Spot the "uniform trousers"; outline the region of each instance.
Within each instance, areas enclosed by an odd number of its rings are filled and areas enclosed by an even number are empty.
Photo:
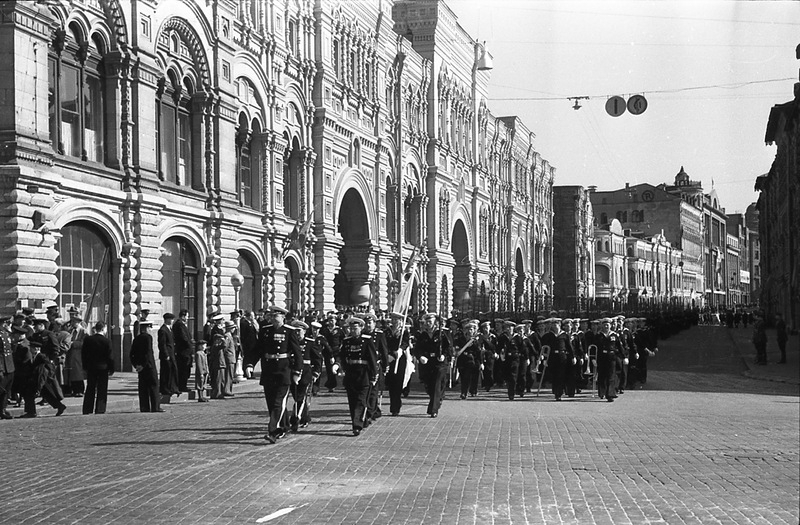
[[[436,362],[438,363],[422,365],[420,368],[422,374],[426,392],[429,397],[429,402],[427,412],[430,416],[438,413],[442,403],[448,375],[448,368],[446,362]]]
[[[286,414],[287,402],[290,391],[291,379],[285,374],[271,374],[265,377],[267,383],[263,385],[267,409],[270,417],[268,427],[269,434],[274,436],[281,432],[285,432],[287,419]],[[224,374],[224,370],[220,369],[218,374]]]
[[[103,414],[106,412],[107,402],[108,380],[109,382],[108,370],[86,370],[86,375],[87,381],[82,410],[83,414]]]
[[[367,420],[368,400],[371,386],[366,369],[360,366],[357,370],[349,370],[346,374],[344,380],[344,384],[347,394],[349,408],[353,429],[363,429]]]
[[[137,385],[140,408],[140,412],[155,412],[160,410],[159,380],[156,371],[148,368],[138,373],[138,385]]]
[[[509,359],[504,362],[505,378],[507,389],[508,399],[513,400],[517,391],[517,382],[520,369],[520,361],[517,357],[512,359]]]
[[[474,363],[468,363],[458,367],[459,375],[460,373],[461,389],[461,393],[462,397],[466,397],[468,393],[474,395],[478,394],[477,393],[479,373],[480,371],[478,365]]]

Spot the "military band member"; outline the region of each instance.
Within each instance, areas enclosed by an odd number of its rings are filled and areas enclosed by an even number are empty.
[[[466,399],[468,394],[474,397],[477,393],[482,341],[478,334],[479,321],[475,320],[467,320],[462,323],[462,332],[455,336],[456,366],[460,376],[461,386],[461,399]]]
[[[539,356],[541,355],[541,340],[537,329],[539,322],[543,323],[544,319],[542,318],[537,319],[536,324],[530,322],[526,327],[527,338],[530,343],[529,352],[531,356],[530,359],[531,363],[528,367],[526,374],[525,387],[526,392],[530,393],[531,392],[536,380]]]
[[[295,328],[285,324],[286,309],[273,305],[270,309],[273,322],[260,328],[257,343],[249,355],[244,356],[245,367],[250,374],[256,362],[260,360],[262,373],[260,383],[263,387],[269,416],[268,432],[263,438],[272,443],[286,435],[286,407],[291,384],[297,384],[301,376],[303,359],[298,332]]]
[[[594,336],[593,342],[597,347],[597,384],[599,397],[604,398],[609,402],[613,402],[616,397],[617,375],[617,368],[618,356],[621,356],[621,348],[619,345],[619,335],[611,330],[612,319],[607,318],[601,319],[601,331]]]
[[[292,326],[297,329],[302,351],[302,365],[300,378],[297,383],[291,386],[292,395],[294,400],[294,413],[291,419],[291,428],[293,432],[297,432],[298,428],[304,428],[310,423],[309,407],[312,385],[320,375],[323,365],[323,360],[321,348],[314,336],[306,337],[309,325],[299,320],[292,321]],[[321,327],[320,323],[312,322],[317,325]]]
[[[499,356],[496,351],[496,336],[491,331],[491,321],[483,321],[479,327],[479,336],[481,340],[481,363],[480,367],[482,380],[481,385],[488,392],[494,384],[494,365]]]
[[[381,398],[385,385],[385,369],[388,362],[388,355],[387,344],[383,330],[377,328],[377,316],[373,313],[369,312],[362,316],[364,323],[363,334],[372,336],[373,342],[373,346],[376,352],[376,358],[378,365],[378,380],[375,388],[370,389],[367,418],[370,422],[376,420],[381,417],[380,396]]]
[[[555,397],[556,401],[560,401],[567,387],[571,383],[568,378],[569,368],[574,358],[569,336],[562,329],[562,318],[550,318],[550,331],[545,334],[542,338],[542,346],[550,346],[550,353],[548,361],[548,368],[552,385],[552,390]],[[574,390],[574,383],[572,387]]]
[[[423,316],[423,328],[417,338],[413,353],[420,363],[419,375],[425,386],[425,390],[429,397],[427,412],[432,418],[437,417],[442,403],[448,372],[448,360],[451,356],[450,340],[437,325],[437,316],[433,312]]]
[[[344,369],[344,384],[347,394],[352,426],[353,435],[358,436],[367,424],[368,397],[370,389],[376,386],[378,375],[378,365],[372,336],[363,334],[364,320],[357,317],[351,317],[347,323],[348,334],[342,342],[340,358]]]
[[[388,368],[385,379],[386,387],[389,393],[390,403],[390,412],[392,416],[396,416],[400,413],[402,406],[402,395],[407,366],[409,366],[410,344],[410,333],[404,325],[404,317],[401,313],[391,312],[391,329],[385,334],[388,353]]]

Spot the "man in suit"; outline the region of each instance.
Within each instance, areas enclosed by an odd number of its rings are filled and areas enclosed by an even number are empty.
[[[110,341],[107,336],[107,328],[104,322],[100,321],[95,324],[93,335],[84,337],[81,349],[83,367],[86,375],[87,383],[86,390],[83,401],[83,414],[105,414],[107,403],[108,379],[114,372],[114,361],[112,357],[112,349]]]
[[[15,370],[15,366],[13,357],[14,351],[11,335],[11,317],[2,317],[0,320],[0,419],[13,419],[7,409],[7,405],[14,380]]]
[[[172,326],[175,316],[171,313],[166,313],[162,316],[164,321],[158,332],[158,341],[160,368],[160,375],[159,390],[161,394],[167,396],[176,395],[180,395],[180,390],[178,384],[178,371],[176,363],[175,350],[175,343],[172,331]]]
[[[153,337],[148,333],[152,325],[151,321],[139,321],[140,333],[132,340],[130,355],[130,360],[138,375],[138,392],[141,412],[165,412],[160,406],[160,401],[158,393],[159,384],[153,349]]]
[[[191,373],[192,365],[194,358],[194,354],[192,346],[192,340],[187,323],[189,313],[187,309],[181,309],[178,315],[178,319],[173,322],[172,329],[172,333],[174,341],[176,364],[178,375],[178,385],[180,392],[188,392],[188,380]]]

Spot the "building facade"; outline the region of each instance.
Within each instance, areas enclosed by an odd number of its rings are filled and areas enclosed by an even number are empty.
[[[751,238],[744,214],[728,214],[727,219],[727,233],[729,300],[729,304],[736,305],[751,305],[751,267],[750,258],[751,252],[750,248]]]
[[[677,288],[685,295],[684,304],[690,307],[703,307],[705,285],[703,223],[703,191],[699,182],[692,181],[681,167],[673,185],[662,184],[657,186],[643,183],[611,191],[592,191],[591,200],[598,226],[602,228],[613,220],[618,220],[623,231],[629,229],[632,235],[648,238],[660,235],[674,248],[681,251],[681,283]]]
[[[727,219],[724,208],[720,204],[715,190],[712,189],[710,193],[703,196],[704,239],[705,259],[706,304],[713,308],[720,308],[731,306],[728,290],[730,285],[728,266],[728,250]],[[738,258],[738,245],[735,251]]]
[[[750,280],[750,300],[751,304],[757,304],[760,302],[762,277],[761,276],[761,249],[759,233],[759,226],[758,211],[756,202],[748,206],[745,215],[745,221],[749,239],[748,251]]]
[[[760,193],[757,203],[761,257],[762,282],[760,299],[762,307],[770,318],[776,313],[782,313],[788,325],[794,330],[800,326],[800,215],[800,117],[800,82],[794,84],[794,100],[773,106],[768,119],[765,140],[767,144],[775,144],[777,148],[776,156],[768,173],[757,178],[755,187]],[[800,60],[800,45],[796,54]]]
[[[554,186],[553,191],[553,255],[555,308],[582,312],[594,299],[595,295],[594,258],[595,252],[594,234],[595,230],[594,215],[589,190],[581,186]]]
[[[0,306],[6,312],[50,299],[79,308],[88,322],[104,320],[113,326],[115,349],[127,348],[133,325],[143,309],[150,309],[152,318],[184,308],[190,311],[190,328],[197,334],[209,313],[277,304],[301,311],[349,306],[391,308],[401,272],[413,253],[419,253],[412,309],[429,311],[534,309],[552,301],[552,187],[555,170],[534,148],[534,133],[515,117],[496,117],[487,108],[488,53],[462,29],[444,1],[382,2],[229,0],[216,2],[87,0],[55,2],[3,2],[1,83],[6,96],[0,118],[0,176],[3,198],[1,234],[12,248],[2,252]]]

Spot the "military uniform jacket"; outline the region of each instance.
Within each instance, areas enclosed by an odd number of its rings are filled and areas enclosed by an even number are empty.
[[[596,344],[598,350],[597,359],[598,371],[607,370],[612,370],[616,365],[617,359],[622,357],[621,349],[619,340],[619,336],[616,332],[610,331],[607,335],[601,332],[594,336],[594,344]]]
[[[630,357],[632,360],[637,352],[637,348],[634,339],[633,333],[627,328],[623,328],[620,334],[621,339],[623,343],[623,353],[624,357]]]
[[[82,356],[82,364],[85,370],[114,370],[114,361],[112,357],[112,347],[109,339],[101,334],[94,334],[85,337],[83,343],[81,350]]]
[[[402,359],[397,365],[397,372],[401,377],[404,373],[406,362],[402,357],[410,344],[411,337],[408,331],[404,329],[402,332],[402,343],[400,334],[395,334],[392,330],[385,332],[385,336],[389,360],[389,373],[394,374],[395,360]]]
[[[135,367],[140,365],[144,370],[151,369],[154,373],[156,369],[154,353],[153,352],[153,339],[151,335],[147,333],[141,333],[132,340],[130,355],[131,364]]]
[[[15,369],[13,353],[13,346],[9,332],[3,329],[0,329],[0,373],[9,374],[15,372]]]
[[[455,345],[454,349],[456,353],[464,349],[458,357],[457,362],[457,367],[470,367],[479,365],[481,361],[481,339],[477,336],[470,340],[468,340],[464,334],[459,334],[455,339]],[[469,341],[469,346],[464,347]]]
[[[522,338],[518,335],[509,336],[508,334],[502,333],[498,338],[497,350],[503,360],[507,362],[512,361],[518,361],[521,359],[526,359],[525,350],[522,346]]]
[[[379,371],[388,364],[389,357],[388,350],[388,346],[384,332],[378,328],[369,333],[365,333],[364,335],[371,335],[373,340],[379,367]]]
[[[318,336],[317,338],[311,337],[306,337],[301,344],[303,352],[302,363],[302,372],[300,381],[304,383],[309,383],[315,380],[315,378],[320,376],[323,366],[323,359],[322,347],[319,340],[325,341],[324,337]]]
[[[340,352],[340,358],[345,374],[345,383],[354,386],[367,386],[372,382],[377,381],[378,371],[378,365],[373,338],[367,334],[362,334],[356,337],[348,337],[343,340]]]
[[[550,346],[550,360],[555,360],[552,362],[557,362],[570,360],[573,358],[574,354],[569,335],[564,332],[560,332],[557,336],[554,332],[548,332],[542,336],[542,344]]]
[[[427,365],[436,364],[440,366],[447,366],[447,361],[452,355],[452,349],[449,338],[441,330],[434,330],[432,335],[425,331],[421,332],[418,336],[414,347],[413,354],[416,358],[426,357],[428,361]],[[444,360],[439,362],[439,356],[444,356]]]
[[[278,327],[270,324],[260,329],[257,344],[244,359],[245,366],[252,366],[260,359],[262,371],[260,385],[266,385],[274,379],[268,376],[279,376],[283,382],[291,381],[291,375],[294,371],[298,373],[302,371],[303,357],[298,331],[289,325],[284,324]]]
[[[478,334],[481,341],[481,363],[492,367],[496,358],[495,356],[497,351],[497,339],[495,335],[491,333],[487,335]]]

